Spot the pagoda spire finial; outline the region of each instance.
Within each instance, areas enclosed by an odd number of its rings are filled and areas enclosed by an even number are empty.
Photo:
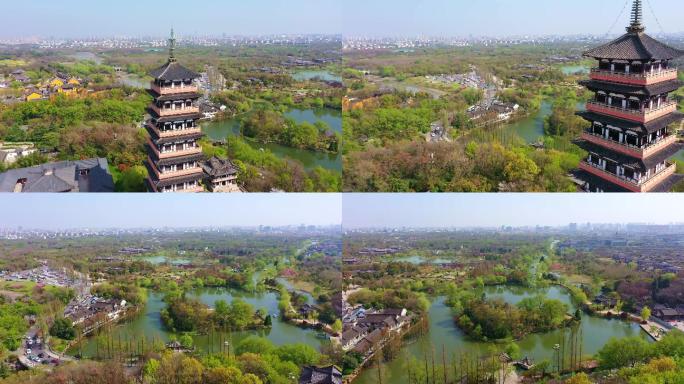
[[[176,40],[175,37],[174,30],[172,27],[171,32],[170,39],[168,40],[169,42],[169,62],[176,62],[175,53]]]
[[[631,15],[631,21],[630,25],[626,30],[630,33],[640,33],[645,31],[645,28],[643,24],[643,11],[642,0],[634,0]]]

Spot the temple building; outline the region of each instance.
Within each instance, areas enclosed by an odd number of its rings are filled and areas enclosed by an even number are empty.
[[[320,367],[312,366],[304,366],[301,371],[298,383],[301,384],[342,384],[343,380],[341,370],[335,366]]]
[[[681,149],[672,125],[682,122],[684,114],[677,112],[677,103],[669,98],[669,94],[682,86],[672,60],[684,55],[683,51],[668,46],[647,35],[642,22],[642,0],[634,0],[631,17],[631,23],[626,34],[607,44],[588,51],[584,55],[598,60],[598,67],[591,70],[590,79],[580,83],[594,93],[594,98],[587,103],[586,111],[577,114],[592,124],[583,133],[577,144],[588,152],[588,157],[582,161],[575,176],[583,182],[582,188],[588,192],[667,192],[684,177],[675,173],[677,165],[668,160]]]
[[[210,191],[216,193],[231,193],[242,192],[237,183],[238,175],[238,168],[229,160],[220,159],[216,157],[213,157],[201,165],[205,173],[205,184]]]
[[[147,143],[148,155],[147,167],[149,174],[148,182],[150,190],[154,192],[202,192],[203,188],[201,184],[204,174],[201,163],[204,159],[201,147],[196,143],[203,135],[198,122],[201,116],[198,101],[200,97],[195,81],[200,75],[180,65],[174,55],[176,41],[172,30],[169,41],[170,51],[168,63],[150,73],[154,79],[150,91],[155,99],[148,109],[150,117],[145,126],[150,135]]]

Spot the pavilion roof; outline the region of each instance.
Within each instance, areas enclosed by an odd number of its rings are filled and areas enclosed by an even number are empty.
[[[238,169],[230,160],[226,159],[220,159],[216,157],[212,157],[212,158],[202,165],[202,167],[206,173],[210,176],[215,177],[227,175],[234,175],[238,173]]]

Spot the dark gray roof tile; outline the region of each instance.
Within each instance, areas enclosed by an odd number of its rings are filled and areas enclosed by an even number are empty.
[[[684,51],[669,46],[656,40],[642,32],[643,33],[628,33],[616,39],[609,43],[592,49],[584,53],[585,56],[600,59],[607,59],[631,61],[666,60],[674,59],[684,55]]]

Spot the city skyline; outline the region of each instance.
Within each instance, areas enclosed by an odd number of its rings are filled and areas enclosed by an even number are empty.
[[[382,228],[489,228],[506,226],[518,227],[550,226],[555,227],[564,226],[570,223],[591,223],[595,224],[616,223],[626,224],[635,223],[661,224],[684,223],[684,207],[678,207],[679,198],[673,194],[631,195],[616,194],[608,195],[560,194],[461,194],[452,195],[431,194],[352,194],[343,196],[343,209],[342,220],[344,230]],[[659,207],[659,209],[644,209],[644,207]]]
[[[175,28],[179,37],[214,36],[266,36],[289,35],[343,35],[347,37],[418,37],[457,38],[574,35],[590,35],[601,36],[620,34],[628,23],[631,0],[608,0],[597,3],[587,0],[572,2],[540,2],[533,0],[494,0],[475,2],[460,0],[376,0],[372,2],[353,0],[342,2],[331,0],[262,0],[251,2],[204,0],[201,7],[189,7],[181,14],[174,11],[186,5],[178,0],[168,0],[165,7],[155,7],[153,3],[122,0],[115,9],[102,3],[79,0],[67,0],[57,3],[44,0],[28,0],[5,5],[6,14],[14,16],[6,19],[0,34],[2,39],[51,38],[80,39],[114,37],[165,37],[168,29]],[[684,3],[673,0],[649,0],[644,5],[644,18],[650,34],[675,34],[684,33],[677,16],[684,12]],[[63,20],[78,16],[79,23],[64,23]],[[161,22],[149,23],[149,17],[152,13]],[[32,20],[31,28],[27,28],[26,20]]]
[[[0,200],[0,209],[3,213],[1,228],[15,228],[19,227],[44,230],[83,229],[112,229],[219,227],[293,226],[302,225],[328,226],[341,224],[341,196],[333,194],[241,194],[232,196],[228,199],[221,195],[197,195],[169,194],[162,197],[148,194],[75,194],[54,196],[52,195],[9,195]]]
[[[576,35],[583,34],[603,36],[624,33],[624,29],[629,23],[631,0],[606,0],[599,2],[588,0],[578,0],[573,2],[526,0],[513,1],[509,0],[472,1],[460,0],[378,0],[371,2],[359,0],[347,0],[345,4],[343,30],[344,36],[365,37],[392,37],[401,36],[448,37],[489,36],[493,37],[518,36]],[[684,3],[673,0],[648,0],[644,5],[644,20],[647,27],[647,33],[654,34],[683,32],[678,16],[684,13]]]
[[[12,2],[4,5],[5,19],[0,32],[0,38],[50,37],[73,38],[122,36],[164,36],[170,28],[174,27],[179,35],[256,35],[341,34],[341,3],[334,0],[275,0],[239,1],[203,0],[200,7],[177,0],[167,0],[161,8],[158,2],[121,0],[114,7],[110,3],[81,0],[65,0],[57,2],[46,0],[29,0],[22,2]],[[79,23],[66,23],[63,21],[75,18]],[[156,22],[149,23],[151,16]]]

